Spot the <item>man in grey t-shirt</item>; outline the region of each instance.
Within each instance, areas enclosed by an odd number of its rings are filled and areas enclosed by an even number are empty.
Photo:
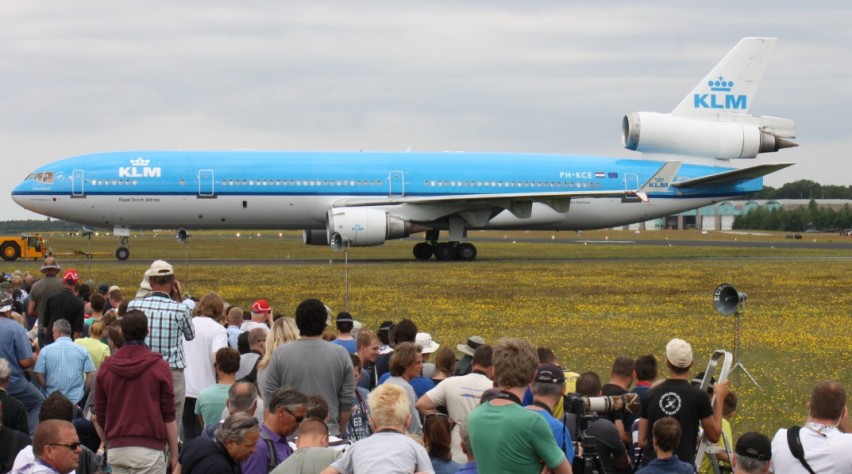
[[[346,426],[349,420],[354,402],[355,387],[352,362],[349,353],[342,347],[323,340],[322,334],[329,320],[328,308],[318,299],[308,299],[299,304],[296,310],[296,323],[301,335],[300,339],[279,346],[273,353],[266,369],[261,388],[264,398],[268,398],[279,387],[290,386],[304,393],[321,395],[329,404],[329,432],[338,437],[341,433],[340,426]]]

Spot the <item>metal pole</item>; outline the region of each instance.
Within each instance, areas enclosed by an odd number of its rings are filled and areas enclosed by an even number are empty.
[[[182,286],[185,294],[187,293],[189,285],[189,237],[184,241],[185,247],[185,277],[184,282]],[[180,296],[183,297],[183,295]]]
[[[92,268],[91,270],[93,254],[92,253],[92,233],[88,233],[88,253],[87,257],[88,263],[88,276],[90,280],[92,277]]]
[[[344,309],[347,313],[349,310],[349,292],[350,288],[349,281],[349,269],[348,264],[349,246],[348,242],[344,248],[344,254],[345,258],[344,263]]]
[[[736,324],[735,347],[735,367],[742,367],[742,359],[741,342],[742,326],[741,313],[739,309],[735,312]],[[739,371],[735,371],[735,385],[739,386],[740,382],[740,378]]]

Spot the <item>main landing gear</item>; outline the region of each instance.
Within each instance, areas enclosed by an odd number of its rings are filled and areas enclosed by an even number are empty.
[[[433,256],[440,261],[449,261],[453,260],[470,261],[474,260],[477,255],[477,249],[472,243],[454,241],[437,243],[438,234],[438,230],[431,230],[427,232],[426,241],[416,244],[413,249],[413,253],[416,259],[423,261],[427,260]]]
[[[119,241],[119,246],[115,253],[116,258],[121,261],[127,260],[130,256],[130,252],[128,248],[129,241],[129,237],[125,236],[120,236]]]

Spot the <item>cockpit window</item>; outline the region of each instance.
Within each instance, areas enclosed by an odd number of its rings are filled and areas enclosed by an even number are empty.
[[[53,184],[54,180],[54,172],[40,172],[35,174],[34,180],[41,183],[49,184]]]

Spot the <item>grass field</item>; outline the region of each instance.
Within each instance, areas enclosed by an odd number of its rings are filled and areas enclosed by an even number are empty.
[[[554,349],[564,366],[578,372],[594,370],[606,380],[612,359],[623,353],[635,356],[651,352],[663,361],[665,344],[671,337],[682,337],[693,344],[697,371],[703,369],[714,349],[734,350],[735,318],[718,315],[712,305],[713,288],[727,281],[748,294],[742,332],[743,362],[760,384],[758,389],[744,377],[733,388],[740,396],[740,408],[733,424],[735,433],[758,429],[771,435],[777,428],[804,421],[806,399],[815,380],[836,378],[852,392],[852,310],[852,247],[829,250],[812,249],[809,241],[850,241],[834,235],[809,235],[793,249],[713,246],[713,241],[739,239],[785,241],[784,235],[751,236],[724,234],[601,231],[584,233],[584,237],[617,240],[655,238],[705,240],[707,246],[584,245],[559,241],[577,237],[574,233],[553,234],[553,243],[522,242],[529,234],[489,233],[500,241],[477,243],[480,256],[476,262],[417,262],[411,259],[411,241],[391,242],[382,247],[352,249],[349,254],[349,311],[371,329],[384,319],[411,318],[440,344],[454,347],[476,333],[492,342],[503,336],[519,336]],[[266,297],[277,312],[290,314],[302,298],[319,297],[337,311],[344,309],[344,256],[325,247],[303,247],[295,234],[243,232],[238,239],[234,233],[197,233],[188,246],[190,260],[185,262],[187,247],[175,241],[171,232],[135,236],[131,242],[132,261],[120,262],[105,256],[92,263],[60,256],[64,267],[75,266],[83,278],[135,288],[152,258],[169,259],[194,296],[214,289],[231,303],[247,308],[255,298]],[[88,241],[79,237],[47,236],[54,251],[88,250]],[[116,247],[114,238],[101,236],[92,239],[92,251],[109,255]],[[258,260],[236,264],[209,263],[198,259],[215,257]],[[37,271],[37,262],[18,262],[5,267]]]

